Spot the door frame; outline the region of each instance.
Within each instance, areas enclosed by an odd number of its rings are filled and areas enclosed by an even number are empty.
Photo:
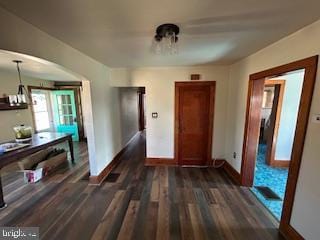
[[[180,127],[179,102],[180,97],[179,90],[180,87],[191,86],[205,86],[210,87],[210,94],[209,115],[208,137],[207,156],[207,165],[210,165],[212,161],[212,152],[213,138],[212,140],[214,125],[214,114],[215,96],[216,82],[214,81],[200,81],[194,82],[190,81],[186,81],[184,82],[175,82],[175,110],[174,133],[174,158],[175,164],[180,165],[179,146],[179,131]]]
[[[275,155],[277,140],[280,122],[283,100],[285,89],[285,82],[287,81],[278,79],[276,80],[266,80],[265,82],[265,86],[275,86],[273,87],[279,86],[279,92],[277,96],[275,95],[273,100],[272,109],[272,114],[275,108],[274,119],[272,119],[271,128],[272,126],[271,132],[271,136],[268,136],[267,141],[266,161],[268,165],[276,167],[279,166],[279,162],[275,159]],[[281,162],[285,163],[288,163],[288,161],[281,161],[280,164]]]
[[[262,93],[264,82],[267,77],[273,77],[282,75],[286,73],[298,70],[305,70],[304,80],[303,85],[298,113],[297,122],[289,170],[288,177],[282,213],[279,230],[285,236],[297,239],[303,239],[294,229],[290,224],[290,222],[295,195],[296,188],[301,162],[305,138],[307,130],[309,117],[317,71],[318,59],[318,55],[304,59],[287,64],[267,70],[250,75],[249,84],[247,103],[243,145],[241,171],[241,185],[251,187],[253,183],[256,153],[259,139],[260,118],[261,114]]]

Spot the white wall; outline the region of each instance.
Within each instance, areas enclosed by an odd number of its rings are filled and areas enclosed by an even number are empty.
[[[119,110],[116,106],[118,106],[117,89],[111,88],[109,82],[110,69],[106,66],[89,57],[59,40],[36,28],[32,25],[15,16],[2,8],[0,8],[0,27],[2,34],[0,40],[0,49],[26,54],[44,59],[57,64],[84,77],[80,81],[86,80],[90,81],[91,93],[84,96],[90,97],[82,100],[90,107],[93,106],[88,112],[86,116],[86,130],[88,142],[91,175],[98,175],[102,170],[122,148],[120,139]]]
[[[294,138],[296,126],[299,107],[301,96],[302,88],[304,77],[304,70],[302,71],[294,72],[284,76],[270,79],[270,80],[274,80],[279,79],[285,80],[285,87],[282,105],[278,134],[275,153],[275,160],[290,160]]]
[[[240,172],[241,164],[241,158],[244,130],[246,106],[249,76],[250,74],[312,56],[320,54],[320,21],[319,21],[293,34],[246,58],[232,65],[230,71],[230,79],[229,86],[227,134],[226,143],[226,155],[227,159],[236,170]],[[320,131],[320,125],[312,122],[310,117],[309,121],[302,159],[291,221],[291,225],[306,239],[311,240],[319,239],[320,233],[319,223],[320,221],[320,188],[317,183],[320,182],[320,173],[319,175],[320,163],[319,159],[320,153],[319,141]],[[320,78],[318,73],[311,109],[311,114],[320,113]],[[232,153],[237,151],[237,158],[233,160]]]
[[[123,88],[119,88],[120,107],[121,133],[121,142],[124,147],[130,140],[139,130],[139,122],[138,99],[138,90],[139,89],[135,88],[121,87]]]
[[[201,74],[201,80],[216,81],[216,94],[214,124],[213,147],[213,157],[218,158],[224,158],[225,149],[226,119],[226,108],[228,81],[228,67],[222,66],[203,66],[199,67],[179,67],[157,68],[118,69],[112,69],[111,80],[111,84],[115,86],[146,86],[146,99],[147,111],[146,115],[147,127],[147,157],[166,158],[174,158],[174,83],[177,81],[188,81],[190,78],[190,74],[195,73]],[[151,112],[158,112],[158,118],[154,120],[151,116]]]
[[[19,125],[23,124],[28,126],[32,126],[34,130],[35,128],[32,117],[32,111],[29,105],[28,109],[18,110],[0,111],[0,142],[3,142],[14,139],[13,127]],[[0,70],[0,97],[3,97],[3,94],[9,95],[12,94],[16,94],[17,92],[19,82],[18,77],[16,72],[12,72],[8,71]],[[54,83],[53,81],[49,81],[32,78],[30,77],[22,76],[22,81],[26,88],[29,86],[40,86],[41,83],[45,87],[53,87]]]

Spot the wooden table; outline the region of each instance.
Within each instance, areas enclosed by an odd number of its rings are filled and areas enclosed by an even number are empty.
[[[20,149],[11,151],[0,155],[0,170],[5,166],[18,161],[25,157],[54,145],[67,141],[68,143],[71,156],[72,163],[74,163],[74,155],[72,138],[71,134],[58,133],[50,132],[44,132],[42,133],[34,134],[32,138],[31,145]],[[0,209],[6,207],[6,203],[4,201],[3,196],[3,192],[1,180],[1,175],[0,178]]]

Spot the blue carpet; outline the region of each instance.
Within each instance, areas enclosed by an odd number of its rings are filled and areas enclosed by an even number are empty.
[[[283,204],[283,202],[288,174],[288,168],[277,168],[268,166],[265,162],[266,146],[265,144],[259,144],[257,157],[255,175],[254,182],[254,186],[266,186],[273,190],[282,200],[280,201],[267,200],[257,189],[253,188],[252,189],[253,192],[257,197],[271,212],[278,220],[280,220]]]

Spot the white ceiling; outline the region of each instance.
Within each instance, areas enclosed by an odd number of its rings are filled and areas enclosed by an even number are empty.
[[[97,0],[93,1],[85,0],[30,0],[26,1],[16,0],[0,0],[0,5],[35,26],[99,61],[111,67],[173,66],[177,65],[214,64],[229,64],[246,56],[319,19],[320,15],[320,0],[176,0]],[[179,24],[181,29],[179,54],[174,56],[158,56],[150,51],[152,41],[156,26],[169,22]]]
[[[16,53],[8,51],[0,50],[0,70],[2,69],[7,71],[14,72],[18,74],[17,71],[16,63],[12,62],[14,60],[19,60],[24,61],[20,64],[21,74],[27,76],[41,79],[59,81],[81,81],[82,77],[58,65],[36,57],[29,56],[24,54]]]

